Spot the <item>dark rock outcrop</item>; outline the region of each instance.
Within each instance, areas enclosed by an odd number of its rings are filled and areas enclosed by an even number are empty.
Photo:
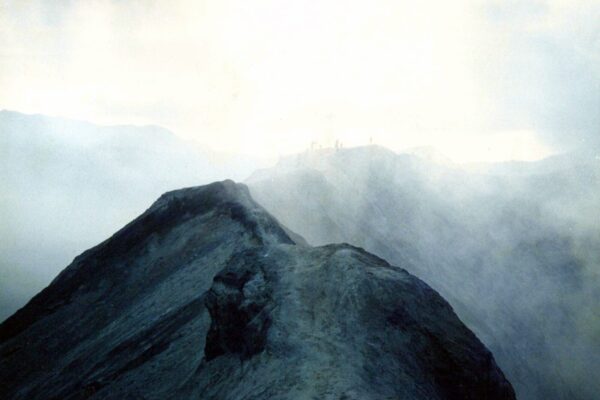
[[[0,398],[13,399],[296,399],[313,398],[336,399],[514,399],[514,393],[490,353],[460,321],[446,301],[422,281],[359,248],[347,245],[305,246],[297,236],[288,231],[251,199],[245,186],[228,181],[164,194],[150,209],[105,242],[79,256],[46,289],[0,326]]]
[[[206,303],[212,321],[210,329],[207,335],[205,350],[206,359],[210,361],[223,353],[238,353],[243,360],[264,350],[267,338],[267,333],[271,320],[268,306],[272,306],[271,287],[265,277],[265,271],[262,265],[260,255],[255,251],[247,251],[235,255],[224,270],[219,273],[214,279],[213,285],[207,294]]]

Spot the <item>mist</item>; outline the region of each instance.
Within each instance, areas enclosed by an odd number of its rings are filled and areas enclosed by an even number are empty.
[[[247,183],[254,199],[292,231],[314,245],[343,242],[359,246],[412,273],[436,289],[492,353],[522,399],[593,399],[600,390],[596,377],[600,344],[600,208],[600,4],[595,1],[403,1],[290,3],[271,0],[243,1],[11,1],[0,1],[0,110],[0,268],[0,320],[4,320],[44,287],[79,254],[105,240],[145,210],[165,191],[227,179]]]
[[[563,154],[539,161],[470,165],[442,164],[411,154],[397,154],[376,145],[351,149],[331,149],[306,153],[282,160],[276,167],[256,172],[248,181],[252,195],[286,226],[304,237],[310,244],[319,245],[331,242],[349,242],[381,256],[426,281],[448,299],[460,317],[492,351],[521,398],[592,399],[598,388],[594,367],[600,360],[592,349],[599,345],[600,324],[597,318],[597,304],[600,299],[599,258],[600,238],[598,205],[600,200],[600,161],[595,153],[587,151]]]

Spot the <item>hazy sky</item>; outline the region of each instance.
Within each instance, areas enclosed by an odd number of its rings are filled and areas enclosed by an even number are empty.
[[[527,1],[341,1],[224,0],[134,1],[0,0],[0,108],[83,119],[98,123],[154,123],[216,150],[269,156],[305,150],[313,139],[325,144],[339,138],[346,146],[369,143],[369,139],[397,150],[413,146],[434,145],[458,161],[538,158],[550,152],[600,142],[600,1],[575,0]]]

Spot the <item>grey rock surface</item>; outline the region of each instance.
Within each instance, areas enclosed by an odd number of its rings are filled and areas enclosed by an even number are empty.
[[[251,199],[245,186],[226,181],[164,194],[149,210],[104,242],[80,255],[45,289],[0,326],[0,399],[445,399],[515,399],[514,392],[487,349],[458,318],[442,296],[414,276],[361,249],[346,244],[311,247],[293,240],[288,231]]]

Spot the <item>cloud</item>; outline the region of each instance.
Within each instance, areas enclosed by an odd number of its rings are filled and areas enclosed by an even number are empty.
[[[417,145],[443,143],[451,134],[455,142],[476,134],[512,138],[516,132],[533,132],[558,147],[594,137],[599,120],[598,7],[591,2],[444,2],[350,1],[341,6],[339,2],[219,1],[92,1],[84,2],[4,2],[1,13],[0,60],[0,107],[85,119],[102,123],[156,123],[214,149],[272,155],[303,150],[312,140],[329,141],[335,136],[349,145],[365,143],[374,135],[378,143],[397,149]]]
[[[509,2],[486,3],[482,10],[485,18],[479,52],[481,57],[479,71],[482,75],[481,84],[490,98],[489,103],[494,112],[493,124],[519,127],[536,130],[552,143],[561,146],[599,143],[600,135],[600,30],[600,3],[587,1]]]

